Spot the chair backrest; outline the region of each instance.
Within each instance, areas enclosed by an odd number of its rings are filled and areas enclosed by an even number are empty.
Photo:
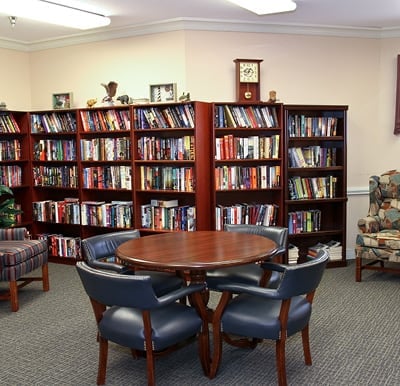
[[[114,306],[129,307],[143,309],[149,309],[157,307],[159,303],[152,286],[152,282],[150,276],[132,275],[123,275],[113,272],[99,270],[91,267],[83,261],[79,261],[76,265],[77,270],[87,295],[92,299],[106,306]]]
[[[281,299],[288,299],[293,297],[310,293],[318,287],[329,258],[329,250],[320,250],[315,258],[301,264],[290,265],[286,266],[280,283],[277,289],[277,297]]]
[[[270,226],[247,224],[225,224],[224,229],[226,230],[224,231],[246,233],[259,235],[268,238],[272,240],[277,244],[278,248],[275,254],[282,254],[286,252],[287,247],[288,233],[288,229],[284,227],[274,226]]]
[[[139,230],[128,230],[126,231],[112,232],[93,236],[82,240],[81,244],[82,246],[82,253],[85,260],[90,266],[98,268],[110,269],[111,262],[99,261],[114,257],[116,248],[126,241],[140,237],[140,233]],[[119,265],[115,265],[116,271]]]

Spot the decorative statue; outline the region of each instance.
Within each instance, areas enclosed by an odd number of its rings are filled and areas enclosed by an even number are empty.
[[[121,102],[121,104],[129,104],[133,102],[132,98],[131,98],[127,95],[122,95],[117,97],[117,100]]]
[[[185,93],[184,91],[183,94],[179,97],[179,101],[183,102],[188,101],[190,101],[190,92]]]
[[[92,99],[88,99],[87,102],[87,107],[92,107],[97,103],[97,99],[93,98]]]
[[[116,94],[117,89],[118,85],[119,84],[114,81],[111,81],[107,84],[101,83],[101,85],[105,88],[107,95],[107,96],[103,98],[102,102],[107,102],[111,103],[113,102],[113,98]]]
[[[269,90],[269,98],[268,102],[271,103],[275,103],[277,100],[276,92],[275,90],[271,90],[270,92]]]

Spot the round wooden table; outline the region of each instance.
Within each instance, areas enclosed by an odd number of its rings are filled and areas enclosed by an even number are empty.
[[[134,267],[162,270],[189,271],[191,283],[204,283],[207,270],[246,264],[268,259],[275,251],[277,247],[275,242],[262,236],[236,232],[212,231],[196,231],[194,232],[177,232],[163,233],[142,237],[125,242],[117,248],[116,255],[124,264]]]

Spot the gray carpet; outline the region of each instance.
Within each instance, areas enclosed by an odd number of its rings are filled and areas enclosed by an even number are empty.
[[[313,366],[304,366],[300,336],[290,337],[287,347],[287,375],[289,385],[400,385],[400,277],[381,273],[365,272],[361,283],[354,282],[354,266],[352,262],[347,268],[327,269],[316,295],[310,331]],[[50,292],[43,293],[39,283],[33,283],[21,290],[20,299],[20,311],[11,314],[8,302],[0,301],[0,364],[0,385],[95,385],[96,381],[98,349],[94,319],[90,305],[73,266],[50,264]],[[156,380],[158,385],[276,385],[275,351],[273,342],[265,342],[253,350],[238,349],[225,345],[220,371],[214,380],[210,380],[203,375],[197,355],[197,343],[192,344],[156,360]],[[128,350],[115,345],[110,345],[107,379],[107,385],[146,385],[145,359],[133,360]],[[0,290],[5,284],[0,283]]]

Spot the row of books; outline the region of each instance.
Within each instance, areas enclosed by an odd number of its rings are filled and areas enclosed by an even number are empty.
[[[141,190],[168,190],[190,192],[194,192],[194,172],[193,167],[151,166],[141,165],[139,169],[140,187]]]
[[[293,137],[332,136],[337,136],[337,131],[338,119],[335,117],[314,117],[302,115],[289,115],[287,124],[289,137]]]
[[[98,132],[111,131],[130,130],[130,118],[128,109],[110,109],[108,110],[82,110],[80,111],[83,127],[84,132]]]
[[[237,137],[232,134],[228,134],[221,137],[217,137],[215,140],[215,160],[240,159],[267,159],[271,158],[276,159],[279,157],[280,135],[275,135],[263,137],[261,136]]]
[[[121,166],[108,166],[88,167],[83,169],[83,188],[87,188],[92,189],[92,188],[103,189],[132,189],[132,172],[131,166],[119,165]]]
[[[21,158],[21,145],[20,140],[16,139],[5,141],[0,141],[0,161],[16,160],[20,160]]]
[[[187,205],[179,206],[176,200],[171,201],[176,201],[176,205],[166,207],[157,205],[147,204],[141,205],[141,222],[142,228],[157,230],[187,231],[196,231],[196,207]]]
[[[49,255],[54,256],[66,258],[81,259],[81,239],[78,237],[68,237],[61,234],[38,233],[36,237],[40,240],[46,240],[48,245]]]
[[[277,223],[279,208],[276,204],[258,203],[249,204],[245,203],[240,203],[229,206],[218,205],[215,209],[216,221],[216,230],[223,230],[225,224],[247,224],[271,226],[276,225]]]
[[[321,214],[322,216],[321,210],[317,209],[313,209],[309,210],[305,210],[289,212],[288,215],[288,234],[295,234],[307,232],[315,232],[320,231],[321,227]]]
[[[76,161],[76,144],[74,140],[43,139],[38,141],[34,143],[33,147],[33,159],[43,161]]]
[[[337,148],[333,147],[329,148],[318,146],[310,146],[306,147],[292,147],[288,149],[289,161],[289,166],[301,168],[306,167],[329,167],[336,166],[336,158]]]
[[[314,258],[315,258],[320,250],[328,250],[329,252],[329,259],[330,261],[341,260],[343,251],[342,252],[343,247],[339,241],[331,240],[330,242],[324,243],[319,242],[316,244],[308,248],[308,252],[307,253],[309,257]]]
[[[266,165],[254,166],[233,166],[226,165],[215,168],[215,186],[216,190],[261,189],[266,189],[280,186],[280,172],[281,174],[280,166],[270,166]]]
[[[1,185],[5,185],[11,187],[21,186],[22,182],[22,170],[20,166],[16,165],[3,165],[1,166],[0,167],[0,183]]]
[[[74,113],[66,112],[60,112],[54,113],[47,113],[39,114],[31,113],[31,129],[32,133],[63,133],[68,132],[72,133],[77,131],[77,126],[76,117]]]
[[[36,221],[57,223],[72,224],[80,224],[80,206],[79,199],[75,198],[66,198],[60,201],[49,200],[35,201],[32,203],[33,215],[33,220]]]
[[[131,142],[129,137],[106,138],[100,137],[102,138],[82,139],[80,140],[81,160],[86,161],[106,161],[127,160],[131,160]]]
[[[239,127],[250,128],[272,128],[279,127],[279,123],[277,115],[276,108],[272,106],[244,106],[222,105],[215,105],[215,118],[214,123],[217,128],[231,127],[235,128]]]
[[[194,111],[192,104],[184,104],[179,104],[171,106],[162,106],[143,107],[135,109],[135,113],[134,117],[136,129],[147,129],[178,128],[195,128]]]
[[[291,200],[306,199],[331,198],[336,198],[337,176],[328,175],[330,176],[318,177],[307,177],[293,176],[288,179],[289,195]]]
[[[288,263],[291,264],[297,264],[299,255],[299,248],[293,244],[289,244],[288,247]]]
[[[82,201],[81,206],[81,225],[106,227],[121,228],[131,228],[133,225],[133,205],[132,201],[112,201],[107,203],[104,201]]]
[[[33,175],[34,186],[58,187],[69,188],[78,188],[78,175],[79,177],[77,166],[50,166],[41,165],[32,167]]]
[[[18,124],[12,114],[7,114],[1,113],[0,116],[0,133],[20,133],[20,129]]]
[[[108,203],[104,201],[85,201],[79,202],[79,198],[66,198],[60,201],[50,200],[36,201],[32,203],[33,213],[33,219],[36,221],[56,223],[84,225],[121,228],[129,228],[133,226],[132,218],[133,210],[132,205],[132,201],[112,201]]]
[[[194,136],[187,136],[172,138],[154,137],[156,136],[149,137],[147,136],[139,138],[137,142],[138,156],[139,160],[194,160],[195,158]]]

